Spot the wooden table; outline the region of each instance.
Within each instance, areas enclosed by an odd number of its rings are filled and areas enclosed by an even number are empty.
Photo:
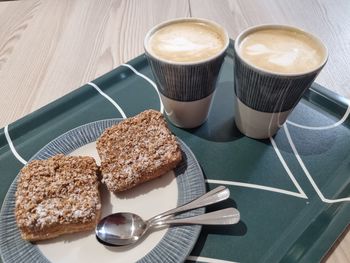
[[[143,52],[143,39],[148,29],[162,21],[178,17],[201,17],[213,20],[223,25],[228,31],[231,38],[235,39],[239,32],[249,26],[265,23],[279,23],[299,26],[319,36],[329,48],[329,61],[316,81],[322,85],[350,99],[350,15],[350,2],[346,0],[331,1],[323,0],[292,0],[233,0],[229,1],[193,0],[174,0],[170,1],[156,0],[131,1],[113,0],[53,0],[49,1],[27,0],[28,1],[0,2],[0,87],[1,91],[0,110],[0,127],[7,125],[60,97],[131,59]],[[350,234],[347,230],[333,248],[325,260],[327,262],[350,262]]]

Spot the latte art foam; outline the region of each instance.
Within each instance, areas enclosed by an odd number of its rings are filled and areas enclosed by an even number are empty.
[[[266,70],[281,73],[300,73],[309,71],[317,68],[322,62],[325,56],[320,47],[315,41],[303,33],[290,30],[274,29],[267,29],[251,33],[243,39],[239,46],[241,56],[246,60],[256,66]]]
[[[168,25],[155,32],[150,38],[148,44],[149,51],[156,56],[170,61],[179,62],[195,62],[209,58],[219,53],[225,47],[224,39],[221,34],[209,25],[199,22],[186,21],[188,22],[180,22]]]

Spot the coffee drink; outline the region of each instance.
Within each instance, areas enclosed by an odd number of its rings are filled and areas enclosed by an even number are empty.
[[[237,36],[234,46],[235,63],[234,67],[235,113],[235,122],[237,127],[243,134],[256,139],[265,139],[274,136],[287,119],[289,115],[301,99],[304,93],[311,85],[327,61],[328,55],[327,49],[317,37],[298,28],[285,25],[258,25],[245,30]]]
[[[221,66],[222,65],[230,42],[229,37],[225,29],[218,24],[210,20],[195,18],[179,18],[172,20],[166,21],[153,27],[146,35],[144,41],[145,54],[148,60],[166,115],[171,122],[175,125],[182,128],[194,128],[199,126],[204,123],[207,119],[210,107],[215,90]]]
[[[225,48],[226,42],[224,33],[218,28],[216,28],[211,24],[200,21],[180,21],[175,23],[171,23],[161,28],[151,35],[147,44],[149,52],[154,56],[173,62],[196,62],[205,60],[218,54]]]
[[[319,67],[325,59],[325,54],[323,46],[308,35],[301,31],[297,31],[290,29],[264,29],[252,32],[243,38],[239,44],[239,50],[241,57],[249,63],[259,68],[276,73],[289,74],[298,74],[311,71]]]

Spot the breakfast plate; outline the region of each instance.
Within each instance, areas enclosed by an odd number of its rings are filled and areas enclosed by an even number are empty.
[[[15,221],[14,209],[15,205],[16,180],[14,180],[5,198],[0,215],[0,250],[4,263],[21,262],[95,262],[99,261],[106,262],[182,262],[187,258],[198,238],[201,228],[200,226],[179,226],[152,232],[139,243],[124,247],[105,247],[97,241],[93,231],[67,235],[50,240],[33,243],[22,240]],[[115,212],[127,211],[135,213],[146,219],[164,211],[192,200],[205,192],[205,184],[203,174],[195,157],[191,151],[179,138],[178,140],[183,153],[183,160],[177,168],[163,176],[152,181],[140,185],[133,189],[120,194],[112,194],[101,185],[102,217]],[[45,146],[30,159],[46,159],[59,153],[74,155],[84,155],[93,156],[99,164],[99,159],[95,145],[96,140],[106,128],[121,121],[123,119],[107,119],[85,124],[69,131],[53,140]],[[185,213],[187,217],[204,213],[204,208]]]

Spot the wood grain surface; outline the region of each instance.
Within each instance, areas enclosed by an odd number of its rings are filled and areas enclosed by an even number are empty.
[[[157,0],[47,0],[28,0],[23,1],[0,2],[0,88],[1,92],[0,109],[0,127],[7,125],[60,97],[131,59],[143,52],[143,39],[148,29],[162,21],[178,17],[199,17],[211,19],[223,25],[228,30],[230,37],[234,39],[240,31],[250,26],[265,23],[278,23],[298,26],[319,36],[329,49],[329,61],[317,79],[320,84],[350,99],[350,1],[346,0],[331,1],[327,0],[290,0],[222,0],[218,1],[206,0],[173,0],[169,1]],[[348,230],[332,249],[325,261],[331,263],[350,262],[350,234]]]

